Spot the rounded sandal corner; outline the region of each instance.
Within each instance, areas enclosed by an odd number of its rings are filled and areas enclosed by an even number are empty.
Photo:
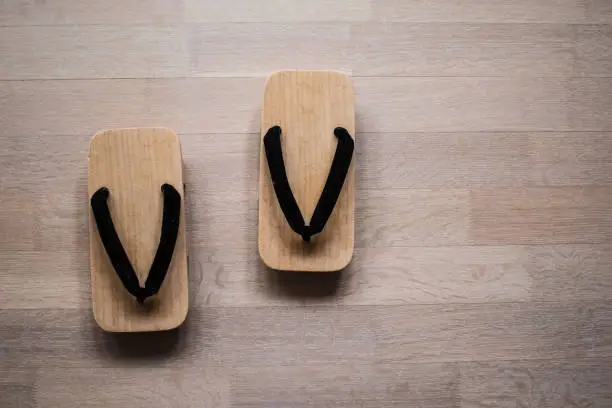
[[[115,327],[111,326],[107,324],[107,322],[99,317],[97,313],[95,307],[93,310],[93,314],[94,320],[100,329],[108,333],[116,333],[120,331]]]
[[[274,270],[279,270],[279,269],[278,265],[276,265],[272,264],[268,258],[268,256],[264,250],[262,248],[260,244],[258,248],[259,257],[261,262],[266,268]]]
[[[185,324],[189,315],[189,308],[188,306],[179,312],[181,313],[179,317],[174,325],[168,328],[168,330],[173,330],[178,329],[183,325]]]
[[[349,267],[351,265],[353,258],[354,254],[354,250],[352,248],[351,250],[348,254],[345,259],[342,260],[342,264],[341,262],[340,265],[335,271],[338,272],[342,271]]]

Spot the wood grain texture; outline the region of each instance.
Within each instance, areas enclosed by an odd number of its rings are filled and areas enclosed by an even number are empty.
[[[469,132],[433,133],[425,132],[377,133],[357,132],[360,143],[356,144],[356,170],[357,188],[364,191],[393,189],[430,189],[500,187],[612,186],[612,163],[608,160],[612,153],[612,132],[577,132],[555,131],[551,132]],[[4,192],[40,193],[41,186],[46,186],[48,192],[65,193],[78,193],[85,190],[77,182],[85,176],[87,163],[82,160],[83,155],[87,155],[90,134],[75,135],[0,135],[3,150],[0,154],[0,164],[4,170],[0,175]],[[215,191],[226,189],[228,193],[240,191],[258,191],[258,173],[251,170],[259,165],[259,141],[256,134],[198,134],[179,134],[183,152],[185,179],[197,189],[207,186]],[[64,183],[52,183],[57,172],[62,174]],[[28,149],[30,141],[35,141],[40,149]]]
[[[609,242],[612,223],[612,190],[606,187],[593,186],[591,187],[569,187],[510,189],[488,189],[470,192],[471,214],[470,237],[476,242],[519,244],[531,243],[535,244],[564,243],[598,243]]]
[[[599,76],[609,76],[612,72],[612,59],[606,50],[610,48],[610,29],[605,25],[454,23],[424,23],[407,25],[403,23],[303,23],[285,24],[277,23],[206,23],[127,26],[118,31],[115,26],[93,25],[66,26],[0,27],[0,48],[3,58],[0,62],[0,79],[160,78],[199,76],[206,77],[256,76],[264,77],[273,71],[289,68],[343,70],[357,76]],[[118,47],[126,54],[120,59],[111,58]],[[243,55],[253,49],[259,51],[246,60]],[[82,50],[87,47],[87,57],[82,59]],[[383,42],[384,48],[371,46]],[[69,63],[80,58],[80,64]]]
[[[0,400],[0,407],[114,407],[163,405],[172,407],[497,408],[610,408],[611,401],[612,199],[612,52],[612,2],[608,0],[316,0],[308,2],[292,0],[214,2],[209,0],[12,0],[0,2]],[[90,136],[102,128],[166,126],[178,132],[183,149],[186,225],[188,234],[190,316],[178,331],[116,335],[103,332],[92,318],[88,236],[87,154]],[[356,95],[356,247],[352,264],[341,274],[286,274],[270,271],[260,262],[257,247],[260,113],[266,76],[272,71],[292,68],[338,70],[351,75]]]
[[[382,362],[423,362],[511,360],[586,358],[608,355],[612,350],[610,341],[612,337],[609,326],[612,322],[607,310],[609,306],[607,302],[599,304],[576,304],[567,302],[563,304],[553,303],[506,303],[495,305],[405,306],[390,308],[377,320],[378,356]],[[474,313],[478,314],[478,318],[474,319]]]
[[[231,306],[279,306],[287,304],[337,304],[360,305],[484,303],[494,301],[555,301],[560,297],[574,301],[610,300],[612,296],[612,278],[607,272],[606,266],[611,260],[610,245],[576,244],[572,245],[496,246],[413,248],[378,248],[356,249],[353,264],[342,276],[335,275],[325,278],[307,278],[300,275],[287,278],[258,266],[258,256],[249,249],[224,250],[221,246],[191,247],[190,252],[190,298],[194,305]],[[90,285],[87,275],[78,276],[72,271],[87,261],[87,248],[75,248],[74,252],[19,252],[3,255],[0,259],[13,273],[2,279],[0,306],[29,309],[46,308],[86,308],[90,302]],[[26,287],[22,285],[24,277],[33,283]],[[457,291],[456,286],[466,284],[462,291]],[[64,291],[72,294],[69,298],[63,295]],[[398,282],[392,286],[387,285],[389,281]],[[64,290],[57,291],[57,285]]]
[[[399,78],[354,78],[357,121],[356,127],[363,132],[421,132],[495,131],[612,131],[612,121],[607,113],[610,109],[611,78]],[[101,128],[145,125],[170,127],[178,133],[257,133],[259,129],[259,110],[262,100],[264,78],[191,78],[173,79],[0,81],[0,107],[4,113],[0,120],[4,133],[13,135],[94,133]],[[34,116],[38,119],[34,122],[26,119]]]
[[[101,131],[91,139],[88,160],[88,197],[93,197],[101,187],[109,191],[107,203],[117,235],[142,288],[148,278],[153,259],[157,257],[164,206],[164,200],[161,186],[167,183],[174,187],[180,196],[176,243],[172,249],[172,258],[158,293],[143,305],[138,304],[119,279],[100,236],[92,207],[89,219],[89,233],[93,314],[96,321],[104,330],[112,332],[143,332],[175,329],[183,323],[188,312],[187,247],[185,229],[183,177],[181,147],[178,138],[171,130],[163,128],[133,128]]]
[[[203,406],[215,408],[224,408],[230,406],[229,378],[223,371],[208,369],[204,367],[182,370],[180,377],[171,369],[145,367],[128,369],[112,368],[88,368],[64,370],[52,369],[44,369],[38,372],[35,391],[35,400],[38,406],[53,407],[90,407],[128,405],[137,408],[159,405],[171,407],[190,407]],[[74,389],[89,389],[93,383],[97,385],[91,389],[91,393],[85,400],[79,393],[74,393]],[[70,375],[74,380],[69,383],[61,383],[57,381],[58,375]]]
[[[610,23],[612,20],[612,5],[608,1],[604,0],[585,0],[587,13],[585,14],[590,21],[604,23]]]
[[[366,190],[377,188],[461,188],[502,187],[538,187],[608,185],[612,184],[612,164],[609,159],[612,154],[612,134],[605,132],[552,132],[463,132],[441,133],[387,133],[363,134],[357,153],[360,165],[358,169],[359,183]],[[598,149],[590,148],[591,144]]]
[[[0,122],[5,127],[2,134],[61,134],[65,135],[94,134],[98,129],[132,127],[170,127],[176,132],[204,132],[233,133],[258,130],[258,112],[264,81],[260,78],[185,78],[181,79],[86,80],[34,81],[0,81],[0,108],[3,112]],[[34,123],[25,120],[26,115],[35,115],[38,120]]]
[[[399,189],[359,191],[360,199],[356,204],[356,247],[431,247],[464,245],[535,244],[539,245],[569,243],[608,244],[612,187],[567,186],[563,187],[505,188],[496,193],[491,187],[468,189]],[[39,194],[11,192],[4,196],[8,203],[4,224],[14,232],[0,235],[0,241],[7,250],[37,250],[70,251],[79,245],[76,235],[85,232],[87,193],[83,191],[66,200],[63,192],[51,193],[43,197]],[[257,236],[257,210],[252,203],[257,201],[257,191],[244,191],[239,194],[232,192],[202,194],[198,197],[189,198],[186,204],[192,242],[204,242],[215,247],[224,248],[228,242],[232,242],[232,248],[241,249],[256,248]],[[534,193],[533,201],[520,202],[517,198]],[[72,239],[58,239],[67,231],[76,236]],[[19,206],[19,197],[32,201]],[[219,239],[219,244],[207,242],[212,237]]]
[[[611,39],[609,26],[601,24],[571,24],[491,23],[381,23],[355,23],[351,25],[350,54],[353,58],[353,74],[359,76],[466,76],[509,77],[522,76],[526,77],[555,76],[611,76],[611,57],[609,51]],[[374,46],[384,42],[385,48]]]
[[[130,78],[217,77],[266,77],[270,72],[286,68],[339,69],[350,72],[351,66],[346,50],[349,39],[349,24],[315,23],[288,24],[278,23],[220,23],[175,25],[140,25],[128,26],[119,30],[114,26],[95,25],[65,26],[8,27],[0,28],[0,52],[4,56],[0,64],[0,79],[38,79],[43,78],[72,79],[95,78]],[[259,50],[253,58],[245,59],[243,55],[254,49]],[[117,48],[123,49],[123,58],[112,58]],[[87,46],[87,58],[82,59],[82,49]],[[81,58],[82,63],[74,64],[70,62]]]
[[[352,0],[341,3],[334,0],[318,0],[306,3],[296,0],[274,0],[261,3],[248,0],[240,0],[230,4],[220,4],[195,0],[176,0],[162,1],[158,0],[115,2],[110,3],[99,0],[92,1],[86,6],[74,0],[47,0],[43,2],[27,0],[17,0],[0,3],[0,25],[13,26],[92,24],[122,25],[127,26],[133,24],[158,24],[194,22],[270,22],[285,21],[290,22],[349,21],[368,21],[371,15],[371,0]]]
[[[353,53],[358,58],[354,66],[354,75],[367,76],[523,76],[573,75],[578,44],[575,26],[560,24],[454,23],[421,23],[409,24],[397,22],[393,23],[365,23],[353,24],[351,33]],[[590,42],[591,46],[596,44],[594,37]],[[385,48],[375,46],[384,42]],[[603,45],[605,39],[599,38]]]
[[[556,192],[552,187],[565,185],[566,196],[591,188],[589,183],[610,184],[608,133],[516,133],[402,134],[362,134],[357,154],[360,213],[364,215],[356,225],[367,238],[361,240],[354,267],[358,279],[349,279],[347,291],[354,291],[356,282],[361,282],[358,292],[340,298],[344,303],[480,301],[487,298],[500,300],[555,299],[555,293],[577,299],[608,298],[610,282],[605,272],[607,244],[594,244],[541,246],[542,228],[548,230],[550,244],[561,230],[575,242],[602,231],[609,202],[605,195],[586,202],[600,213],[581,230],[561,221],[513,229],[538,245],[466,248],[470,241],[449,239],[448,231],[467,230],[470,210],[464,194],[463,205],[453,207],[447,197],[456,197],[451,188],[467,189],[503,203],[528,186],[527,192]],[[89,281],[73,271],[87,264],[87,243],[77,238],[87,233],[86,161],[89,136],[80,137],[48,136],[33,138],[41,150],[27,151],[27,140],[21,137],[2,137],[6,154],[0,158],[6,171],[2,176],[5,199],[3,225],[14,226],[2,234],[3,248],[14,249],[1,255],[11,274],[1,276],[2,304],[24,307],[85,307],[89,301]],[[191,270],[203,269],[202,289],[214,304],[275,304],[297,300],[284,296],[270,298],[279,288],[258,268],[255,252],[257,210],[251,203],[257,200],[257,187],[258,135],[192,135],[181,135],[187,190],[200,192],[185,196],[191,242]],[[376,192],[394,187],[416,187],[420,189],[394,189],[389,197],[397,202],[411,201],[399,208],[411,208],[412,214],[404,236],[396,234],[395,220],[406,215],[403,211],[394,216],[387,214],[389,207],[377,205],[386,195]],[[478,269],[481,273],[458,293],[453,290]],[[398,235],[397,250],[376,243]],[[457,208],[465,208],[457,228],[449,224]],[[561,212],[569,214],[574,203],[556,200]],[[509,222],[486,228],[490,234],[512,226]],[[55,289],[57,284],[74,294],[69,299]],[[491,205],[475,220],[490,219]],[[491,191],[490,186],[505,186],[503,196]],[[23,276],[32,276],[27,288],[21,284]],[[511,210],[499,210],[497,217],[511,215]],[[504,243],[520,242],[506,234]],[[62,183],[55,182],[54,174],[62,174]],[[447,245],[465,245],[461,247],[442,247],[444,237]],[[408,139],[412,149],[401,149]],[[522,207],[517,214],[535,210]],[[426,240],[428,230],[434,238]],[[398,282],[389,288],[388,281]],[[333,297],[321,302],[335,301]]]
[[[253,272],[250,266],[254,257],[247,251],[238,252],[226,257],[217,249],[203,248],[191,248],[191,267],[198,279],[193,285],[198,294],[194,301],[201,305],[238,306],[301,304],[352,304],[357,305],[396,304],[443,304],[523,301],[555,301],[560,297],[573,301],[610,299],[612,280],[604,267],[610,260],[609,247],[597,245],[540,245],[542,246],[464,247],[357,249],[354,256],[354,262],[343,275],[320,280],[299,276],[285,278],[278,274],[270,274],[263,270]],[[456,289],[457,282],[467,283],[459,293]],[[306,296],[309,292],[320,296]],[[392,286],[388,285],[389,281],[397,282]]]
[[[417,131],[440,132],[473,131],[568,131],[611,130],[610,118],[603,111],[610,101],[607,95],[612,82],[606,78],[561,78],[492,77],[404,78],[377,77],[355,80],[358,122],[357,127],[363,131],[374,132],[394,132]]]
[[[441,21],[446,22],[522,22],[543,23],[552,22],[573,23],[580,22],[605,21],[609,10],[605,0],[542,0],[535,2],[527,0],[510,1],[502,0],[494,0],[483,4],[476,0],[436,0],[429,2],[425,2],[418,0],[377,0],[372,2],[372,12],[374,20],[416,22],[420,21],[435,22]]]
[[[237,0],[231,5],[205,1],[191,0],[185,0],[185,20],[191,22],[195,21],[214,22],[275,22],[279,21],[294,22],[308,22],[329,21],[333,22],[346,21],[366,21],[370,20],[371,0],[349,0],[341,3],[335,0],[315,0],[307,3],[299,0],[274,0],[263,2],[254,2],[250,0]]]
[[[3,1],[0,5],[0,25],[7,26],[69,25],[78,24],[106,24],[115,25],[119,24],[126,25],[152,23],[162,24],[175,21],[181,21],[184,8],[182,0],[161,1],[157,0],[132,0],[117,2],[110,2],[102,0],[89,1],[87,4],[72,0],[47,0],[43,1],[21,0],[14,1]]]
[[[312,242],[306,244],[300,236],[291,229],[279,205],[270,174],[264,146],[264,139],[269,129],[278,125],[282,130],[281,142],[283,159],[287,179],[300,211],[308,226],[330,173],[330,167],[339,144],[333,130],[341,126],[355,140],[355,111],[354,92],[349,77],[339,72],[323,71],[281,71],[271,75],[266,82],[262,112],[259,183],[258,249],[263,262],[270,268],[288,271],[333,272],[345,268],[351,260],[355,241],[355,160],[352,159],[336,203],[323,231],[313,237]]]
[[[2,384],[0,387],[0,405],[8,407],[31,408],[36,408],[36,403],[34,397],[33,387],[29,387],[21,384],[14,384],[10,385],[6,384]]]
[[[467,408],[488,406],[505,407],[561,407],[568,406],[601,408],[609,406],[612,402],[612,391],[604,384],[609,384],[612,379],[610,372],[602,366],[600,361],[588,359],[580,361],[567,361],[555,362],[543,361],[530,364],[520,361],[497,363],[470,363],[460,367],[462,406]]]
[[[521,360],[530,361],[599,358],[612,358],[610,301],[557,303],[553,302],[503,303],[490,302],[482,304],[360,306],[328,305],[284,305],[277,307],[193,307],[184,327],[175,332],[116,335],[105,333],[81,310],[38,309],[28,310],[4,309],[0,317],[3,327],[3,348],[11,350],[2,363],[3,369],[47,368],[51,367],[98,368],[162,367],[175,369],[200,367],[238,370],[242,368],[273,369],[285,365],[315,366],[319,365],[392,364]]]

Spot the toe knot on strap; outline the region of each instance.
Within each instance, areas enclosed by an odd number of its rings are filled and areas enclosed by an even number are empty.
[[[313,234],[312,233],[312,229],[308,226],[304,226],[303,230],[300,234],[302,238],[305,242],[310,242]]]

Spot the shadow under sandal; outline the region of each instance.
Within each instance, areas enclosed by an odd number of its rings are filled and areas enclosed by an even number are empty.
[[[354,200],[355,182],[353,161],[355,120],[353,91],[349,78],[342,73],[319,71],[282,71],[271,75],[266,84],[262,117],[262,151],[260,161],[259,250],[263,262],[271,268],[280,270],[329,272],[341,270],[351,261],[354,244]],[[310,222],[306,224],[305,215],[310,215]]]
[[[182,201],[183,188],[181,151],[177,136],[168,129],[158,128],[137,128],[105,131],[96,134],[90,143],[89,162],[89,185],[91,214],[90,230],[92,296],[94,317],[100,327],[110,332],[134,332],[168,330],[178,327],[186,318],[188,303],[187,259]]]

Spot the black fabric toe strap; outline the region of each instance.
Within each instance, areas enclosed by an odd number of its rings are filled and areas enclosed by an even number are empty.
[[[304,241],[309,242],[312,236],[322,232],[336,204],[340,194],[350,166],[354,150],[354,140],[345,128],[338,127],[333,131],[339,142],[338,143],[329,174],[322,192],[314,211],[309,225],[306,224],[289,184],[282,152],[281,137],[282,131],[279,125],[270,128],[264,137],[264,146],[269,169],[275,192],[280,206],[291,229],[302,237]]]
[[[181,197],[178,191],[170,184],[163,184],[161,188],[164,198],[161,234],[157,250],[147,278],[144,287],[140,286],[139,280],[127,255],[114,226],[107,201],[110,193],[107,187],[100,188],[92,195],[90,203],[101,240],[113,267],[127,291],[137,299],[139,303],[143,303],[146,298],[155,295],[160,289],[168,270],[177,240],[180,221]]]

